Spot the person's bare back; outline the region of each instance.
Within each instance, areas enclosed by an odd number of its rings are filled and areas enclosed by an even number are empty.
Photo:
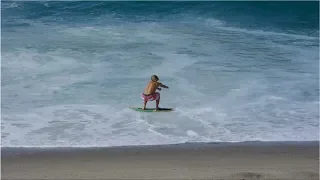
[[[156,100],[156,109],[160,108],[158,107],[160,100],[160,93],[155,91],[158,89],[158,90],[162,90],[158,87],[168,88],[168,86],[161,84],[163,83],[158,82],[159,78],[155,75],[154,74],[151,78],[151,80],[148,84],[144,90],[143,94],[141,96],[144,101],[144,104],[143,109],[147,108],[146,107],[147,102],[150,101]]]
[[[150,81],[146,87],[144,91],[145,96],[146,95],[149,95],[154,94],[159,86],[160,83],[152,81]]]

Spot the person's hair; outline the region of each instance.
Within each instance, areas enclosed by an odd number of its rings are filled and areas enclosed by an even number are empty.
[[[158,76],[154,75],[152,75],[151,78],[152,81],[158,81],[159,80]]]

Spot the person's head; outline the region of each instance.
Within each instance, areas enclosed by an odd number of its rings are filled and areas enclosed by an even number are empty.
[[[151,78],[152,81],[157,82],[159,80],[158,76],[154,75],[152,75]]]

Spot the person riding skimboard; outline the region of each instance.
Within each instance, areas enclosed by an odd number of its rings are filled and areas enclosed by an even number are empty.
[[[168,88],[170,88],[169,87],[159,82],[158,83],[159,79],[158,76],[154,75],[151,76],[151,81],[149,82],[145,88],[143,94],[142,92],[141,97],[144,101],[144,104],[142,109],[145,110],[148,101],[152,101],[156,100],[156,110],[160,109],[159,108],[160,98],[160,93],[155,91],[157,90],[161,91],[161,88],[158,87]]]

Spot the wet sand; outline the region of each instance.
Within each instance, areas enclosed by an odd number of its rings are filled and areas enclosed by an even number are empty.
[[[264,179],[280,179],[319,180],[319,142],[248,142],[246,143],[205,143],[170,145],[127,147],[95,148],[2,148],[2,179],[234,179],[241,180]]]

